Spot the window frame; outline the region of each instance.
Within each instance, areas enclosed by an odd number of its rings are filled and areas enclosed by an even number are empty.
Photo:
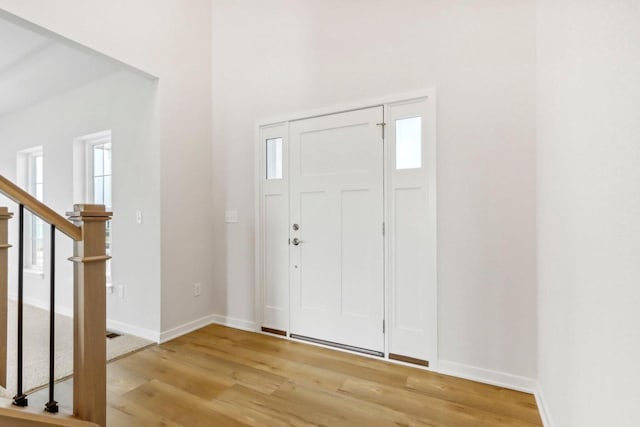
[[[282,136],[265,138],[265,178],[267,181],[284,180],[284,139]],[[275,143],[273,152],[270,152],[270,143]],[[274,171],[273,177],[269,174],[270,170]],[[271,166],[271,161],[276,162]]]
[[[103,179],[108,176],[113,180],[113,163],[111,165],[111,169],[110,174],[103,174],[99,176],[95,174],[94,158],[94,154],[96,147],[103,146],[108,144],[112,153],[113,147],[110,133],[106,135],[96,138],[85,140],[86,147],[85,152],[86,157],[85,162],[86,166],[85,185],[85,193],[86,200],[90,201],[92,204],[96,204],[95,200],[94,181],[97,177],[102,177]],[[108,210],[112,209],[113,201],[111,199],[111,205],[104,205]],[[111,183],[111,189],[113,189],[113,181]],[[104,198],[104,190],[103,192],[103,200]],[[103,168],[104,166],[104,160],[103,162]]]
[[[32,213],[27,211],[25,214],[24,231],[24,273],[44,279],[45,269],[46,250],[45,233],[45,222]],[[44,203],[44,190],[45,186],[44,171],[44,150],[42,146],[37,146],[17,152],[17,182],[24,190],[39,201]],[[37,167],[37,158],[41,159],[40,166],[42,170],[38,174]],[[35,231],[39,226],[41,237],[38,238]],[[40,193],[40,197],[38,197],[38,186],[41,186]],[[40,257],[37,252],[40,246]]]
[[[111,176],[111,206],[104,206],[108,211],[112,210],[113,206],[113,142],[111,129],[103,131],[79,137],[75,139],[75,147],[76,153],[80,154],[80,157],[75,157],[74,166],[74,176],[80,178],[81,182],[74,178],[74,180],[79,186],[78,191],[74,189],[74,198],[80,203],[84,203],[95,204],[94,183],[94,160],[93,156],[95,147],[107,144],[111,145],[112,159],[110,175],[101,175],[102,177]],[[111,220],[106,223],[107,230],[106,239],[107,246],[106,251],[110,257],[112,249],[112,222]],[[110,259],[107,263],[106,279],[107,287],[111,293],[113,287],[111,262]]]

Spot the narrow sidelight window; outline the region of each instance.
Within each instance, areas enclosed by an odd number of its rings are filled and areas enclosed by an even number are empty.
[[[266,180],[283,179],[283,139],[281,138],[266,139]]]
[[[422,167],[422,122],[421,117],[408,118],[396,120],[396,169],[414,169]]]

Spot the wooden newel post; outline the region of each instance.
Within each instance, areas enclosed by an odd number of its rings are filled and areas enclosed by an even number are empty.
[[[74,414],[82,420],[93,422],[101,426],[106,426],[106,264],[110,257],[106,255],[106,223],[111,217],[111,213],[106,211],[103,205],[74,205],[74,212],[68,214],[69,219],[82,229],[82,240],[74,242],[74,256],[69,260],[74,261]]]
[[[12,246],[8,244],[8,222],[13,216],[6,207],[0,207],[0,387],[6,388],[7,370],[7,330],[8,290],[8,249]]]

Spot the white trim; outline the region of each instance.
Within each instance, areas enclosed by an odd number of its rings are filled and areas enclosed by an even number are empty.
[[[539,412],[542,422],[544,427],[552,427],[555,425],[552,421],[548,407],[542,391],[541,385],[538,383],[535,394],[534,394]]]
[[[32,184],[34,179],[33,163],[33,159],[37,157],[42,157],[42,170],[43,178],[42,182],[43,188],[43,193],[40,201],[44,203],[44,192],[46,188],[44,173],[46,168],[45,166],[44,147],[40,145],[17,151],[16,179],[19,186],[24,190],[35,198],[38,196],[32,192]],[[33,247],[34,233],[32,218],[39,218],[37,215],[29,212],[25,218],[24,242],[25,258],[24,262],[25,272],[34,277],[42,279],[44,278],[45,259],[42,260],[42,265],[32,264],[35,248]],[[43,253],[46,259],[46,252],[47,248],[43,246]],[[43,245],[46,245],[43,235]],[[44,225],[44,221],[40,218],[40,220]]]
[[[384,265],[383,277],[384,283],[383,288],[384,320],[384,359],[390,361],[389,357],[391,345],[390,333],[391,329],[391,312],[390,308],[391,302],[391,279],[390,268],[391,252],[390,227],[391,223],[390,218],[390,210],[391,208],[389,187],[391,175],[390,168],[391,148],[388,122],[390,115],[390,104],[388,103],[383,105],[383,123],[385,123],[382,128],[383,136],[383,217],[384,225],[383,246]]]
[[[107,319],[107,329],[111,331],[134,336],[148,340],[156,343],[160,343],[160,333],[156,331],[151,330],[115,320]]]
[[[437,371],[442,374],[448,375],[514,390],[532,394],[535,394],[537,387],[537,382],[535,379],[502,372],[472,366],[444,360],[440,360]]]
[[[254,313],[258,324],[263,324],[263,289],[264,285],[263,280],[263,265],[261,257],[263,252],[262,247],[263,242],[261,222],[262,214],[262,206],[261,199],[262,195],[261,162],[262,155],[261,132],[260,126],[255,126],[255,132],[254,139],[256,142],[254,146],[254,184],[254,218],[254,294],[255,300]]]
[[[256,322],[247,321],[242,319],[233,318],[226,316],[213,314],[201,318],[160,333],[158,339],[155,341],[161,344],[167,342],[205,327],[213,324],[217,324],[233,328],[252,332],[256,332]]]
[[[221,315],[212,315],[210,324],[214,324],[221,325],[241,330],[252,332],[258,332],[257,327],[257,323],[255,322],[245,320]]]
[[[78,191],[74,191],[74,199],[80,198],[83,202],[94,203],[93,187],[89,184],[93,181],[93,167],[92,150],[94,146],[107,143],[112,143],[113,140],[112,131],[108,129],[81,136],[74,139],[74,150],[77,150],[79,155],[74,160],[83,163],[78,165],[74,165],[74,170],[77,174],[77,176],[74,175],[74,184],[78,186]],[[81,203],[78,199],[77,203]]]
[[[160,344],[164,343],[189,333],[207,326],[213,323],[213,315],[209,315],[184,324],[166,331],[160,333],[159,340]]]
[[[264,127],[264,126],[293,121],[327,115],[379,106],[404,101],[408,101],[416,99],[435,96],[435,88],[431,88],[421,90],[389,95],[375,98],[371,98],[359,101],[311,110],[300,111],[292,113],[256,121],[256,128]]]

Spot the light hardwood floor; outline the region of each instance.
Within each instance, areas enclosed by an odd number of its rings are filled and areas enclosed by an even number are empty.
[[[241,425],[282,426],[430,426],[455,427],[542,426],[533,395],[531,395],[399,365],[263,335],[217,326],[210,326],[168,343],[150,348],[119,360],[108,365],[108,424],[113,427],[140,426],[183,426],[187,427]],[[65,405],[71,402],[71,384],[66,382],[57,386],[58,399]],[[32,396],[31,404],[37,404],[38,396]],[[39,396],[43,403],[47,396]]]

